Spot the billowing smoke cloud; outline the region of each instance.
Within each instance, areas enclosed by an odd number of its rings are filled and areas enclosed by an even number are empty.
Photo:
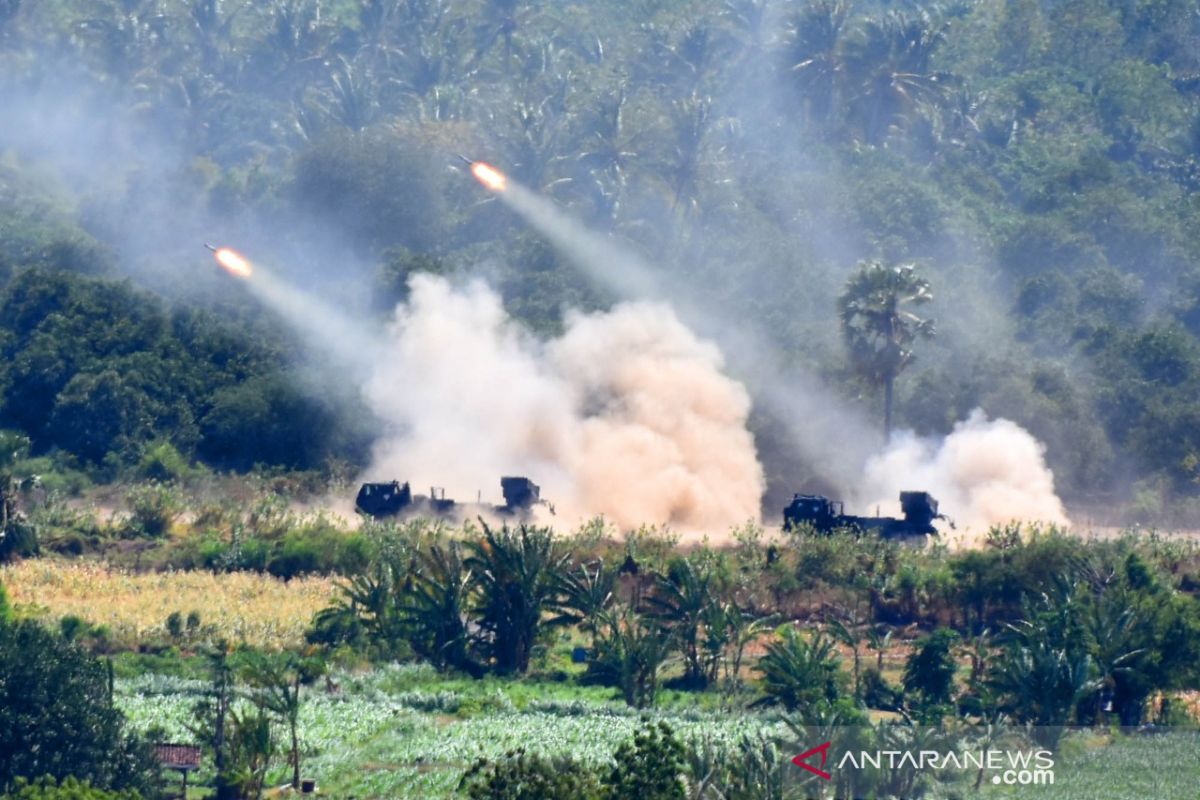
[[[646,302],[625,303],[603,314],[569,314],[562,337],[539,343],[508,318],[498,297],[480,281],[456,289],[440,278],[419,275],[412,278],[410,301],[397,309],[389,340],[365,391],[373,410],[394,429],[378,443],[368,478],[434,480],[451,496],[474,501],[477,490],[494,497],[500,475],[525,474],[543,486],[543,495],[555,503],[558,522],[569,524],[599,513],[625,528],[647,523],[666,523],[679,531],[719,534],[732,525],[757,518],[765,480],[746,424],[751,402],[743,386],[723,375],[721,352],[692,334],[665,304]]]
[[[863,499],[868,500],[871,513],[877,504],[885,513],[898,513],[898,495],[901,490],[928,490],[939,500],[941,510],[951,516],[969,540],[985,532],[989,526],[1017,520],[1068,523],[1063,506],[1055,492],[1053,474],[1044,462],[1044,446],[1020,425],[1005,419],[989,420],[978,408],[942,440],[923,439],[904,432],[897,434],[888,448],[868,461],[865,471]]]

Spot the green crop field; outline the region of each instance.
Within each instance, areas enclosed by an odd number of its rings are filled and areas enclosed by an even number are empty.
[[[395,665],[363,675],[337,675],[338,694],[317,689],[306,695],[301,716],[305,775],[315,776],[324,792],[340,798],[450,797],[465,769],[478,759],[492,759],[518,747],[548,755],[570,756],[590,764],[605,764],[618,744],[630,737],[643,719],[666,720],[686,741],[728,743],[744,734],[767,733],[784,734],[785,728],[774,716],[752,713],[730,714],[683,704],[654,712],[636,712],[610,696],[612,691],[580,692],[577,687],[554,684],[444,681],[429,667]],[[206,687],[205,682],[153,675],[117,682],[117,704],[140,730],[160,729],[170,741],[193,741],[192,709]],[[282,765],[275,777],[284,780]]]
[[[603,689],[584,691],[554,683],[446,680],[425,666],[394,665],[363,674],[336,674],[337,694],[316,688],[305,696],[301,718],[304,775],[316,778],[323,794],[341,798],[435,798],[452,797],[464,771],[478,759],[495,759],[516,748],[550,756],[569,756],[591,765],[606,765],[617,745],[631,737],[642,720],[666,721],[687,744],[732,745],[741,735],[767,734],[787,743],[790,732],[778,714],[702,708],[682,700],[650,713],[630,710]],[[1041,798],[1048,800],[1189,800],[1200,796],[1200,733],[1193,731],[1154,735],[1069,734],[1056,754],[1053,785],[997,786],[986,780],[976,792],[970,776],[930,787],[928,797]],[[117,703],[139,730],[161,729],[171,741],[193,741],[191,709],[206,687],[205,682],[152,675],[117,682]],[[281,758],[268,783],[275,786],[287,781]],[[806,777],[797,767],[796,783]]]

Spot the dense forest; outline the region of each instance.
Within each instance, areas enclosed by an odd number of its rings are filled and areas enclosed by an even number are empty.
[[[565,308],[603,309],[618,299],[569,264],[454,167],[457,153],[485,159],[646,256],[680,298],[762,326],[788,365],[822,380],[833,398],[877,414],[878,392],[855,371],[836,330],[837,298],[861,260],[916,264],[932,289],[937,331],[896,384],[896,426],[941,435],[976,408],[1017,421],[1043,441],[1061,493],[1075,507],[1120,505],[1130,519],[1178,523],[1200,506],[1200,265],[1200,147],[1200,15],[1188,0],[1013,0],[935,4],[826,0],[724,0],[535,3],[516,0],[284,0],[247,4],[205,0],[0,0],[0,427],[23,433],[42,471],[110,479],[169,448],[217,469],[343,469],[364,463],[374,423],[336,370],[310,367],[303,338],[234,290],[200,247],[214,238],[262,255],[302,286],[381,320],[406,293],[410,273],[483,274],[501,292],[509,312],[542,334],[560,330]],[[753,419],[771,487],[779,494],[822,472],[769,447],[776,421],[760,410]]]

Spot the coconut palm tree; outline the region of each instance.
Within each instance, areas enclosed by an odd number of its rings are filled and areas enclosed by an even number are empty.
[[[906,307],[926,304],[933,299],[928,281],[918,275],[911,264],[888,266],[879,261],[868,261],[860,264],[859,270],[851,277],[837,302],[843,337],[855,366],[868,380],[884,387],[884,436],[889,440],[892,426],[894,380],[914,359],[912,345],[919,338],[931,338],[934,334],[934,323],[911,312]]]

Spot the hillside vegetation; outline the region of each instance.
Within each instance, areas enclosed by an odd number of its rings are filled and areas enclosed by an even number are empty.
[[[1200,19],[1188,1],[970,2],[933,6],[828,0],[528,3],[493,0],[287,0],[241,5],[212,0],[12,1],[0,5],[0,90],[9,120],[0,136],[0,424],[30,437],[32,455],[104,479],[119,475],[163,443],[214,468],[243,470],[257,463],[299,469],[363,463],[372,428],[359,399],[336,375],[304,368],[300,341],[210,272],[199,246],[217,231],[250,252],[263,252],[303,286],[383,316],[404,293],[408,273],[486,270],[513,313],[537,331],[556,331],[564,307],[602,308],[614,299],[556,256],[450,166],[459,151],[487,159],[645,253],[688,295],[769,329],[781,353],[828,381],[831,397],[875,409],[878,394],[859,379],[834,332],[835,298],[860,258],[918,263],[933,287],[939,332],[897,384],[896,425],[941,434],[975,407],[1016,420],[1043,440],[1060,489],[1072,504],[1120,502],[1131,516],[1152,522],[1188,518],[1200,480],[1200,239]],[[755,418],[775,498],[821,467],[794,463],[768,446],[771,419]]]

